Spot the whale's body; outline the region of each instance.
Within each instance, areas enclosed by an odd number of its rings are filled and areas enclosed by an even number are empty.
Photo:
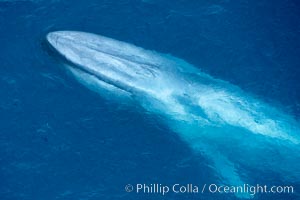
[[[250,180],[246,175],[241,176],[237,167],[240,164],[256,168],[262,171],[269,170],[281,175],[283,180],[287,180],[291,182],[299,182],[300,169],[299,158],[299,127],[297,122],[290,116],[243,92],[239,88],[228,83],[214,78],[202,72],[197,68],[180,59],[140,48],[130,44],[94,34],[71,31],[60,31],[47,34],[47,40],[50,44],[65,60],[65,66],[81,83],[105,97],[112,97],[124,100],[129,99],[140,104],[143,108],[152,113],[162,116],[166,124],[174,131],[197,153],[202,153],[210,160],[222,182],[231,185],[242,185]],[[239,197],[249,197],[248,195],[238,194]],[[274,152],[280,152],[274,157]]]

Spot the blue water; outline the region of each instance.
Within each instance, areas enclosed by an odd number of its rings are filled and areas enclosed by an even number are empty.
[[[200,185],[218,182],[218,178],[204,157],[194,154],[180,138],[154,116],[138,112],[133,108],[105,100],[88,90],[66,74],[59,66],[58,62],[48,50],[45,43],[45,35],[49,32],[59,30],[75,30],[96,33],[134,44],[141,47],[175,55],[197,66],[203,71],[217,78],[225,80],[256,96],[299,120],[300,116],[300,6],[298,0],[258,1],[233,1],[227,0],[201,1],[139,0],[103,1],[89,0],[83,1],[35,0],[0,0],[0,174],[0,199],[7,200],[103,199],[237,199],[233,194],[169,194],[165,196],[157,195],[126,193],[124,189],[126,184],[147,183],[158,183],[170,185],[175,183]],[[300,174],[295,182],[285,182],[274,173],[257,171],[254,166],[250,169],[251,177],[258,181],[249,184],[294,185],[295,194],[257,194],[254,199],[300,199],[299,190]]]

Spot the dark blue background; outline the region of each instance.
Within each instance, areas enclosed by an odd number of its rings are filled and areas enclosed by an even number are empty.
[[[300,117],[300,38],[300,6],[298,0],[268,0],[246,1],[215,0],[209,1],[189,0],[166,1],[152,0],[125,0],[113,1],[109,0],[61,1],[57,0],[7,1],[0,0],[0,191],[0,200],[25,199],[164,199],[235,199],[233,195],[170,195],[164,197],[157,195],[144,195],[127,194],[123,187],[128,183],[192,183],[199,184],[216,182],[217,178],[201,156],[195,156],[183,142],[157,119],[119,104],[104,100],[69,77],[61,70],[57,61],[50,55],[45,46],[45,36],[48,32],[58,30],[76,30],[96,33],[182,58],[209,74],[232,83],[273,105],[277,105],[296,118]],[[257,199],[297,199],[297,196],[283,195],[257,195]],[[261,178],[261,182],[268,180],[268,175],[256,174],[253,170],[253,175]]]

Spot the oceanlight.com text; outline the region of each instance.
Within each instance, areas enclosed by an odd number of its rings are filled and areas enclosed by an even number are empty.
[[[139,194],[167,195],[168,193],[183,194],[202,194],[206,193],[217,194],[226,194],[245,195],[249,195],[253,196],[259,193],[262,194],[294,194],[294,186],[272,186],[256,184],[256,185],[245,184],[237,186],[233,186],[211,183],[213,184],[196,185],[198,184],[181,184],[177,183],[169,185],[165,184],[154,183],[152,184],[138,183],[133,185],[128,183],[125,187],[125,192],[133,192]]]

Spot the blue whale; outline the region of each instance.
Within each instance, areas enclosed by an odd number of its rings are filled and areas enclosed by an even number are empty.
[[[263,173],[267,171],[277,173],[282,180],[290,183],[299,182],[300,173],[299,124],[294,118],[275,107],[267,104],[253,95],[246,93],[239,88],[225,81],[214,78],[181,59],[172,56],[151,51],[123,42],[106,37],[88,33],[72,31],[58,31],[47,34],[47,40],[50,45],[64,60],[63,65],[78,81],[101,96],[110,100],[125,101],[137,103],[148,112],[154,115],[159,115],[164,123],[180,136],[183,140],[196,154],[200,154],[207,158],[219,179],[221,183],[238,186],[256,180],[251,180],[251,174],[246,170],[240,169],[240,165],[255,168]],[[251,194],[234,194],[240,198],[252,198]]]

